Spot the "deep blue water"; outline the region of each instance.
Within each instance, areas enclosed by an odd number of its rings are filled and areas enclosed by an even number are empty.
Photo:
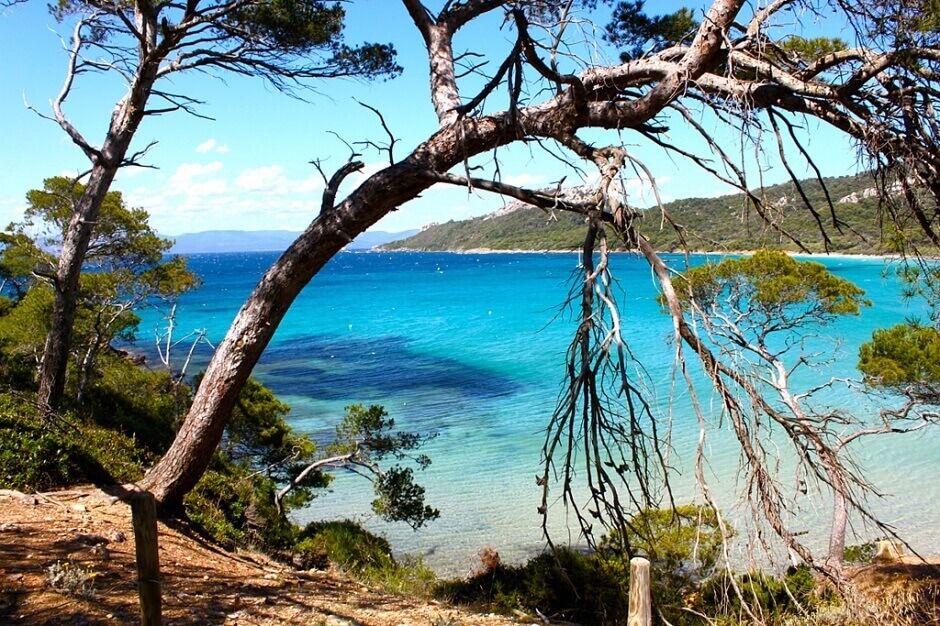
[[[399,551],[426,554],[428,563],[443,572],[464,573],[477,549],[488,544],[510,559],[520,559],[543,546],[536,509],[540,493],[535,484],[545,427],[554,409],[564,371],[563,357],[576,325],[563,311],[577,257],[571,254],[342,253],[317,275],[290,310],[255,373],[292,407],[290,424],[320,440],[328,439],[349,403],[382,403],[401,428],[438,435],[427,449],[434,463],[420,478],[428,491],[428,502],[441,509],[442,518],[416,534],[406,526],[383,524],[369,515],[370,489],[360,478],[343,476],[298,519],[357,517],[388,536]],[[670,401],[672,367],[671,323],[655,301],[656,289],[648,265],[640,258],[619,254],[614,260],[627,341],[648,374],[661,420],[671,419],[675,490],[680,501],[691,498],[692,456],[698,437],[698,425],[680,381]],[[933,452],[940,437],[930,432],[914,436],[886,438],[860,448],[856,458],[870,467],[879,487],[898,496],[875,503],[875,508],[924,550],[940,536],[940,481],[935,480],[940,461]],[[202,289],[183,298],[178,314],[178,337],[193,329],[207,328],[210,341],[217,343],[261,274],[277,256],[273,253],[192,255],[189,266],[205,280]],[[864,288],[875,305],[826,329],[825,336],[841,341],[835,360],[823,369],[823,375],[853,376],[858,347],[874,330],[920,313],[901,300],[896,283],[883,278],[884,261],[840,257],[824,261],[831,270]],[[719,431],[709,437],[708,459],[724,503],[733,506],[737,451],[728,433]],[[146,313],[140,331],[140,348],[149,351],[148,340],[160,323],[158,314]],[[843,390],[829,395],[830,403],[858,410],[872,410]],[[563,528],[563,513],[558,510],[554,525]],[[208,348],[198,355],[197,366],[208,358]],[[703,385],[706,408],[711,397]],[[669,260],[680,266],[681,256]]]

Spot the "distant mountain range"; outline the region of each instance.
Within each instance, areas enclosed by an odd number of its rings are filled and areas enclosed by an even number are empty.
[[[183,234],[170,238],[176,240],[169,253],[179,254],[272,251],[283,251],[299,236],[299,232],[280,230],[250,231],[228,230],[214,230],[210,231]],[[418,229],[398,232],[372,231],[363,233],[346,248],[353,250],[368,250],[385,243],[406,238],[418,233]]]
[[[819,227],[793,183],[784,183],[755,191],[767,220],[762,218],[754,204],[743,193],[711,198],[687,198],[668,203],[663,207],[679,231],[664,222],[658,209],[642,210],[640,229],[660,252],[683,250],[682,238],[691,251],[748,250],[768,248],[798,251],[798,246],[768,223],[768,219],[793,235],[813,252],[823,252],[824,247]],[[465,251],[470,250],[572,250],[583,244],[584,220],[580,215],[557,211],[550,215],[539,209],[514,201],[497,211],[481,217],[428,225],[416,235],[380,246],[385,250]],[[825,186],[841,224],[834,226],[823,187],[818,180],[801,181],[803,192],[817,212],[831,240],[830,251],[860,254],[893,252],[880,231],[883,214],[879,193],[870,174],[825,179]],[[594,191],[581,187],[566,190],[566,195],[578,197]],[[923,237],[912,230],[909,236]]]

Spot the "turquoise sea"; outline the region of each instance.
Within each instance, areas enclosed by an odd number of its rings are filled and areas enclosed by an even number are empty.
[[[537,508],[540,492],[535,482],[545,430],[560,390],[564,354],[576,325],[563,310],[578,257],[572,254],[340,253],[297,299],[255,373],[292,407],[290,424],[320,440],[329,439],[347,404],[383,404],[402,429],[438,434],[426,450],[434,462],[419,478],[427,488],[428,502],[441,510],[441,518],[416,533],[405,525],[385,524],[370,515],[371,488],[360,477],[343,476],[307,510],[300,513],[297,521],[351,517],[386,535],[399,553],[424,554],[427,562],[441,573],[465,574],[477,549],[491,545],[507,560],[520,560],[544,547]],[[613,260],[628,343],[652,382],[659,417],[671,420],[673,481],[677,502],[691,500],[692,457],[700,432],[681,381],[671,401],[672,365],[671,322],[656,303],[656,285],[644,259],[619,254]],[[857,449],[855,459],[868,468],[877,486],[888,495],[872,505],[924,554],[935,554],[940,536],[940,429],[911,435],[882,437]],[[854,377],[858,346],[877,329],[923,313],[901,299],[897,283],[884,277],[885,261],[842,257],[822,260],[833,272],[863,287],[874,304],[857,317],[843,319],[823,333],[839,345],[810,340],[811,347],[838,351],[819,375]],[[204,280],[203,288],[184,298],[179,308],[177,338],[194,329],[207,329],[209,339],[216,344],[262,273],[277,258],[275,253],[193,255],[189,264]],[[716,493],[734,515],[737,449],[716,415],[706,451]],[[825,503],[800,512],[802,525],[812,536],[824,527]],[[138,350],[150,351],[160,315],[150,312],[140,326]],[[841,388],[829,394],[827,401],[842,408],[871,411],[858,397]],[[552,517],[558,540],[566,540],[564,512],[558,508]],[[874,533],[857,524],[859,538],[870,539]],[[197,355],[197,366],[208,358],[208,347]],[[668,261],[680,268],[685,260],[674,255]],[[701,386],[707,410],[712,396]]]

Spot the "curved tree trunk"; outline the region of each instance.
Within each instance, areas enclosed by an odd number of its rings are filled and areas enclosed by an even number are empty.
[[[225,338],[216,350],[204,375],[189,413],[168,452],[140,483],[142,488],[153,493],[162,508],[177,506],[186,493],[193,488],[208,466],[241,390],[251,372],[295,298],[318,271],[337,253],[355,237],[399,205],[415,196],[432,184],[409,173],[410,165],[398,164],[381,172],[368,181],[348,200],[336,210],[319,216],[265,274],[237,315]]]
[[[432,99],[443,127],[406,159],[375,174],[351,194],[341,205],[319,216],[266,273],[240,311],[209,364],[188,415],[169,450],[139,485],[154,494],[161,509],[176,506],[204,473],[221,438],[239,392],[296,296],[320,269],[353,238],[431,185],[434,179],[422,174],[429,171],[441,173],[474,156],[524,138],[543,137],[554,138],[569,137],[576,129],[589,126],[620,130],[644,124],[681,94],[675,84],[679,77],[700,74],[713,58],[720,44],[721,28],[741,6],[743,0],[718,0],[711,10],[712,22],[697,35],[690,55],[656,87],[627,106],[613,106],[608,102],[585,102],[582,90],[568,90],[540,104],[524,108],[511,115],[505,112],[477,118],[460,118],[450,109],[459,99],[448,77],[433,74],[453,72],[453,59],[448,60],[450,37],[458,25],[429,25],[417,9],[412,13],[425,36],[432,59]],[[501,3],[480,3],[481,13],[492,8]],[[608,82],[603,75],[587,77],[601,84]],[[405,2],[416,9],[419,3]]]
[[[568,123],[565,116],[574,113],[573,108],[561,105],[532,111],[527,115],[520,113],[517,125],[510,127],[505,116],[459,121],[444,128],[415,150],[408,158],[373,175],[336,208],[320,215],[268,270],[240,310],[228,332],[211,359],[188,415],[169,450],[140,483],[141,488],[152,492],[161,508],[173,508],[193,488],[206,469],[219,442],[242,387],[297,295],[330,259],[357,236],[386,215],[431,186],[435,180],[425,172],[445,172],[464,159],[515,140],[523,128],[530,135],[549,136]]]
[[[431,186],[435,179],[426,175],[428,171],[445,172],[465,159],[516,140],[522,136],[553,136],[575,123],[586,124],[585,112],[576,111],[565,96],[559,96],[545,106],[520,112],[513,125],[504,114],[472,120],[458,120],[439,131],[404,160],[373,175],[336,208],[320,215],[268,270],[240,310],[226,336],[212,357],[186,419],[167,453],[140,483],[141,488],[152,492],[161,508],[176,507],[204,473],[219,442],[240,391],[293,301],[312,278],[330,259],[357,236],[386,215]]]

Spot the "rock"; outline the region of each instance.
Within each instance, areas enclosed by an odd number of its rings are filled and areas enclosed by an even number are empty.
[[[15,499],[26,505],[34,506],[38,504],[38,500],[34,496],[25,494],[19,491],[6,489],[0,489],[0,496],[3,496]]]
[[[74,511],[77,512],[87,512],[88,510],[86,506],[81,504],[72,504],[70,508]]]
[[[127,538],[126,534],[122,531],[118,530],[111,533],[110,537],[109,537],[112,542],[117,543],[121,543],[126,542]]]
[[[900,561],[904,551],[904,543],[887,540],[881,540],[876,543],[876,553],[874,558],[875,562],[883,563]]]
[[[100,561],[110,561],[110,554],[106,547],[102,544],[98,544],[91,547],[90,552],[93,556],[97,557]]]
[[[0,532],[13,533],[19,533],[23,531],[19,524],[13,523],[4,523],[0,525]]]

